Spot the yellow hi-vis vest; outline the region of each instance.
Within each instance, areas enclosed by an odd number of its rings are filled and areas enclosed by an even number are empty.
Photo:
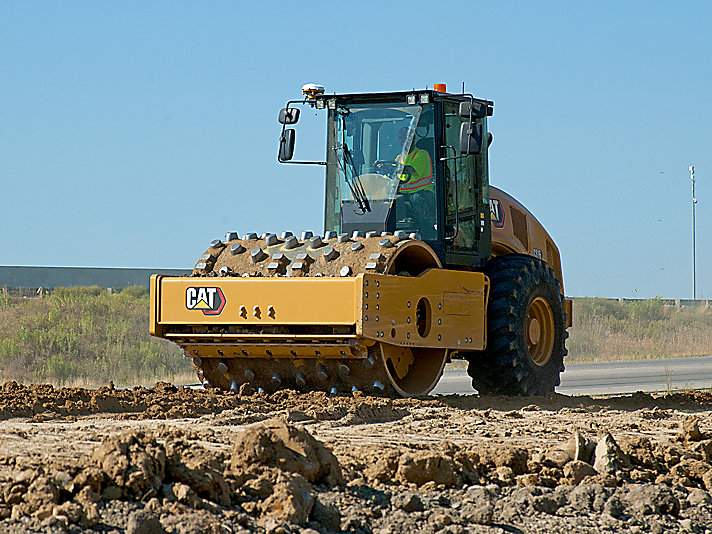
[[[405,173],[400,175],[399,193],[412,193],[418,191],[429,190],[434,192],[434,186],[432,172],[431,159],[427,150],[416,148],[406,156],[404,166],[408,165],[413,167],[414,171],[410,176]],[[400,153],[396,158],[396,163],[400,162],[401,156]]]

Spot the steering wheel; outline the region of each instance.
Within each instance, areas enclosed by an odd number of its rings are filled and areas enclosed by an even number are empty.
[[[393,173],[396,169],[397,165],[394,161],[390,160],[376,160],[373,165],[378,172],[385,175],[389,175]]]

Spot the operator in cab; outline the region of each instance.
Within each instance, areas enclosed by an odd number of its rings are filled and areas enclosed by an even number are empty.
[[[417,146],[417,142],[414,138],[410,144],[408,153],[405,157],[402,170],[399,176],[399,184],[395,201],[395,207],[397,218],[406,218],[411,220],[414,225],[414,229],[422,235],[424,239],[432,239],[436,237],[436,230],[432,223],[432,219],[436,206],[436,198],[431,157],[428,151]],[[407,142],[408,128],[400,128],[398,135],[400,145],[403,146]],[[396,165],[401,164],[401,155],[396,156]]]
[[[403,161],[399,153],[393,163],[377,162],[376,168],[380,170],[391,167],[395,169],[402,166],[398,179],[398,186],[394,200],[394,207],[397,220],[403,222],[407,219],[411,221],[410,230],[419,232],[426,239],[435,239],[437,231],[432,223],[432,215],[435,211],[436,205],[435,187],[431,157],[429,151],[417,146],[417,141],[413,140],[408,148],[408,152]],[[400,147],[404,147],[408,139],[409,127],[403,127],[398,132],[398,140]]]
[[[418,191],[428,191],[435,192],[433,179],[431,158],[427,150],[418,148],[413,141],[411,144],[409,152],[406,156],[403,165],[402,172],[399,177],[400,182],[398,192],[405,194],[409,194]],[[408,127],[402,127],[398,133],[398,141],[402,147],[407,139]],[[397,164],[401,162],[401,154],[398,154],[395,160]]]

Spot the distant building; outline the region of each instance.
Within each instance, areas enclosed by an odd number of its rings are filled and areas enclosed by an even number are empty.
[[[154,274],[163,274],[177,276],[189,275],[192,270],[178,269],[148,269],[126,268],[84,267],[50,267],[28,266],[0,266],[0,288],[38,288],[51,289],[57,287],[90,286],[96,285],[100,287],[113,288],[122,288],[130,286],[141,286],[148,287],[150,276]]]

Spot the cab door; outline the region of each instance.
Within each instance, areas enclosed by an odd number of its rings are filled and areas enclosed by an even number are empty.
[[[442,149],[443,156],[448,158],[444,163],[445,182],[446,240],[446,264],[483,267],[490,255],[491,241],[489,222],[489,209],[486,140],[480,154],[463,156],[459,152],[459,138],[461,125],[469,119],[459,116],[459,102],[443,102],[443,132],[444,144],[447,148]],[[482,128],[486,133],[486,122]],[[487,119],[477,119],[484,122]]]

